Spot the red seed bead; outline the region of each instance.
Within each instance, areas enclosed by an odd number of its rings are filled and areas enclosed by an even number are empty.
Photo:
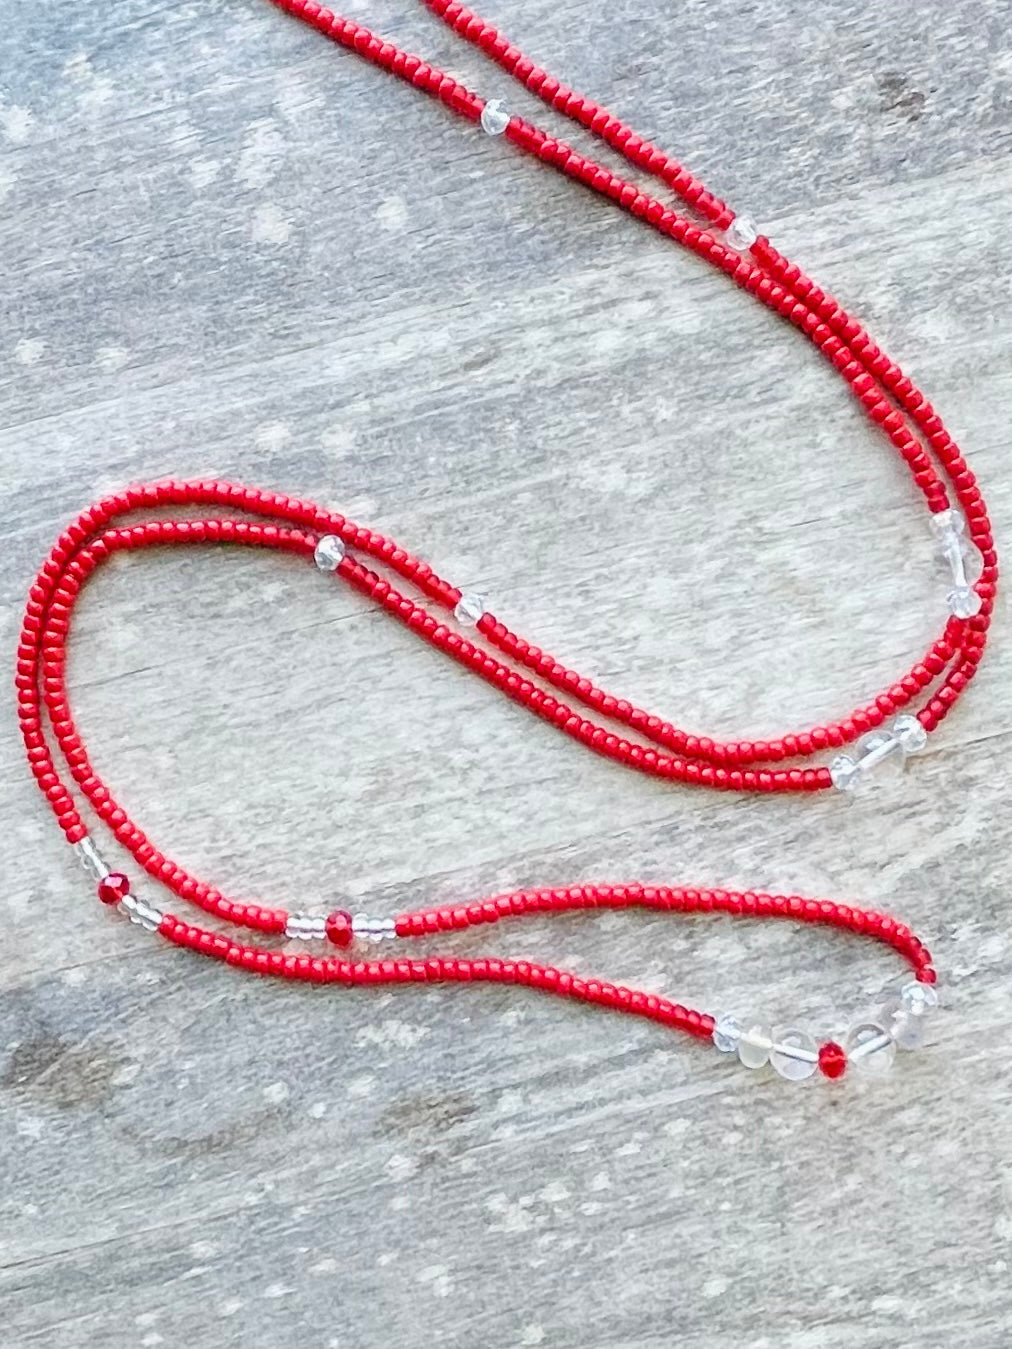
[[[118,904],[130,891],[130,883],[128,877],[121,873],[111,873],[99,880],[97,888],[98,896],[102,903],[110,906]]]
[[[830,1041],[821,1045],[818,1052],[818,1066],[823,1075],[830,1079],[838,1079],[845,1073],[847,1061],[845,1052],[842,1046],[835,1042]]]
[[[349,912],[342,910],[335,910],[327,916],[325,928],[328,939],[339,948],[346,948],[351,944],[353,937],[352,916]]]

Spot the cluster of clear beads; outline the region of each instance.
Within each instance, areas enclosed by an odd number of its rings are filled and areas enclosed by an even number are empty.
[[[842,754],[835,757],[828,766],[833,786],[850,794],[866,784],[869,776],[882,766],[900,770],[910,755],[920,753],[927,745],[927,732],[917,717],[911,714],[903,714],[895,719],[889,727],[881,727],[865,735],[857,744],[857,755]]]
[[[354,938],[367,942],[378,943],[384,940],[394,939],[397,935],[394,918],[377,918],[364,913],[356,913],[352,920],[352,930]]]
[[[975,568],[979,577],[980,555],[966,536],[964,518],[958,510],[951,508],[932,515],[931,524],[936,538],[938,555],[947,563],[951,573],[952,587],[947,591],[946,599],[950,611],[956,618],[967,619],[974,617],[981,609],[982,601],[971,583],[978,578],[970,573]]]
[[[931,1014],[939,1003],[935,986],[918,981],[909,973],[891,981],[881,992],[872,1011],[856,1020],[842,1038],[847,1064],[866,1077],[883,1076],[892,1066],[898,1049],[909,1050],[920,1047]],[[712,1035],[716,1048],[725,1053],[736,1053],[744,1067],[758,1069],[769,1063],[780,1076],[794,1082],[813,1076],[819,1065],[819,1051],[815,1038],[805,1030],[794,1027],[774,1027],[758,1020],[742,1021],[729,1013],[717,1019]]]
[[[326,917],[304,913],[289,913],[285,929],[285,936],[290,940],[322,941],[327,939],[326,924]]]

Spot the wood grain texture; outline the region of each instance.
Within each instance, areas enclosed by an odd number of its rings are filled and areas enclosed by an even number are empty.
[[[904,1060],[887,1084],[803,1089],[737,1072],[680,1036],[514,990],[424,989],[374,995],[275,987],[165,948],[99,910],[25,773],[9,698],[0,710],[0,827],[6,919],[0,962],[0,1314],[5,1348],[471,1349],[474,1345],[636,1349],[987,1349],[1012,1337],[1012,1079],[1007,898],[1012,646],[1003,604],[980,678],[913,770],[868,802],[739,799],[664,787],[589,756],[292,559],[205,551],[113,563],[82,601],[70,672],[80,723],[115,791],[170,854],[231,892],[299,907],[344,898],[382,912],[536,883],[636,878],[791,889],[885,907],[909,920],[935,947],[948,989],[934,1048]],[[153,476],[230,476],[330,502],[429,557],[444,576],[488,590],[505,621],[616,691],[707,733],[763,735],[843,713],[917,657],[939,625],[942,585],[911,483],[828,370],[794,332],[642,227],[253,0],[121,0],[114,6],[8,0],[0,33],[0,468],[4,524],[0,638],[8,669],[28,580],[61,525],[102,489]],[[1007,1],[639,3],[492,0],[483,12],[536,58],[678,154],[854,309],[933,398],[981,476],[1000,544],[1010,527],[1012,42]],[[892,969],[879,949],[787,927],[602,915],[517,925],[458,945],[542,957],[710,1006],[848,1016]],[[520,110],[541,109],[413,3],[375,0],[355,16]]]

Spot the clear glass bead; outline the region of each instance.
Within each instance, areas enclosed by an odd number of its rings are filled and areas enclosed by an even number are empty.
[[[896,1044],[889,1032],[880,1024],[869,1021],[857,1023],[848,1031],[844,1044],[848,1060],[857,1071],[870,1077],[886,1075],[892,1067],[896,1052]]]
[[[464,626],[472,627],[476,625],[486,611],[486,598],[482,595],[471,593],[462,595],[455,608],[454,615],[457,621]]]
[[[504,133],[510,121],[510,114],[503,100],[496,98],[487,101],[482,110],[480,121],[483,130],[490,136],[497,136]]]
[[[880,728],[870,732],[859,741],[857,747],[861,755],[859,766],[861,773],[875,771],[876,776],[898,772],[902,769],[904,758],[900,742],[889,729]]]
[[[739,1022],[733,1015],[725,1014],[718,1019],[714,1027],[712,1034],[713,1043],[720,1052],[728,1053],[736,1051],[741,1033],[741,1028]]]
[[[815,1039],[805,1031],[794,1028],[775,1028],[772,1033],[773,1046],[770,1052],[769,1061],[777,1073],[790,1081],[800,1081],[812,1076],[817,1069],[818,1055]]]
[[[932,514],[930,518],[931,527],[937,536],[943,538],[949,534],[962,535],[965,531],[965,520],[961,512],[953,507],[944,511]]]
[[[926,730],[917,717],[911,714],[903,714],[894,720],[890,729],[893,735],[898,741],[905,755],[920,753],[926,746],[928,738]]]
[[[931,1015],[938,1003],[937,993],[932,986],[908,978],[899,989],[891,992],[885,1002],[883,1019],[887,1020],[889,1032],[901,1050],[914,1050],[922,1045]]]
[[[835,757],[828,766],[833,786],[838,790],[850,793],[857,788],[860,777],[860,770],[856,760],[849,755],[842,754]]]
[[[740,1035],[737,1046],[739,1060],[745,1067],[753,1069],[761,1068],[768,1062],[772,1045],[771,1030],[767,1025],[753,1024]]]
[[[958,585],[949,590],[946,597],[947,603],[951,613],[956,617],[962,619],[969,619],[979,613],[982,606],[982,600],[975,590],[969,585]]]
[[[340,564],[345,554],[345,546],[342,540],[336,535],[326,535],[319,539],[314,552],[314,560],[318,568],[324,572],[333,572]]]
[[[738,252],[745,252],[755,243],[758,237],[758,230],[754,221],[748,215],[738,215],[731,223],[725,232],[725,239],[728,246]]]

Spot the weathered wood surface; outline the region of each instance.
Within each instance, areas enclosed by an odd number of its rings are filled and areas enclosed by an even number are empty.
[[[6,699],[0,760],[5,936],[0,952],[0,1340],[14,1346],[363,1349],[494,1346],[987,1349],[1012,1337],[1012,1076],[1008,924],[1010,649],[1004,606],[977,685],[903,782],[848,810],[837,800],[747,800],[663,787],[590,757],[291,559],[206,552],[111,565],[82,603],[71,668],[79,720],[115,790],[170,854],[235,893],[300,905],[366,897],[379,912],[527,884],[630,878],[788,888],[889,907],[935,945],[948,990],[934,1049],[903,1061],[885,1085],[795,1088],[751,1076],[665,1031],[510,990],[432,989],[373,995],[270,986],[170,950],[101,912],[28,779]],[[939,624],[942,584],[911,483],[827,369],[795,334],[651,233],[254,0],[96,5],[8,0],[0,38],[2,640],[8,668],[29,576],[61,525],[99,491],[137,477],[226,475],[327,500],[428,556],[445,576],[486,588],[506,621],[618,692],[709,733],[765,734],[844,712],[918,656]],[[927,390],[969,453],[992,505],[999,545],[1012,523],[1010,455],[1012,36],[1007,2],[591,4],[527,0],[486,12],[546,65],[679,153],[856,309]],[[892,969],[884,952],[806,930],[603,915],[524,924],[458,945],[542,957],[714,1006],[849,1015]],[[355,15],[520,109],[537,106],[412,2],[380,0]]]

